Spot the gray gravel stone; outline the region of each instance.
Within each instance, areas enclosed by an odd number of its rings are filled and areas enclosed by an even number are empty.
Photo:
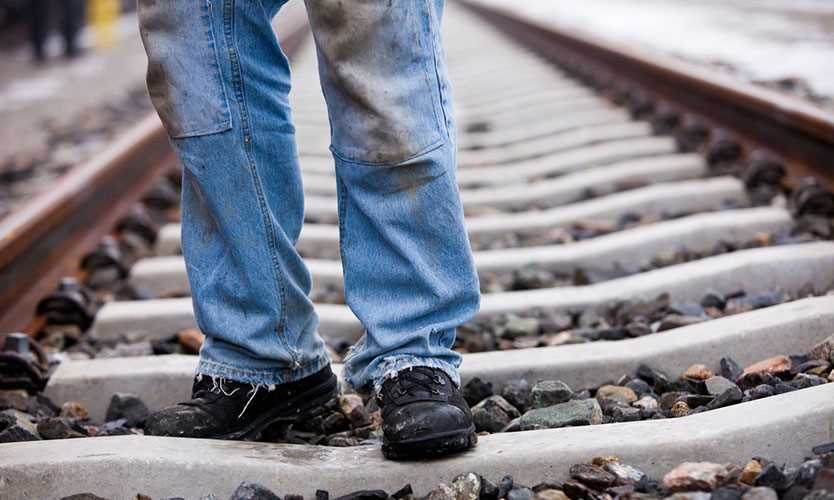
[[[504,327],[504,337],[511,339],[527,336],[534,336],[540,334],[540,327],[539,320],[535,318],[524,318],[511,314],[506,316],[506,321]]]
[[[823,462],[819,459],[812,459],[806,461],[797,469],[796,473],[795,482],[796,484],[810,488],[814,485],[819,473],[823,468]],[[818,453],[815,449],[813,453]]]
[[[121,343],[112,348],[105,348],[98,352],[96,357],[101,358],[113,358],[128,357],[149,356],[153,355],[153,347],[151,341],[136,342],[138,343],[127,344]]]
[[[479,475],[470,472],[470,473],[460,475],[454,479],[451,485],[455,500],[478,500],[481,489],[481,479]]]
[[[551,332],[559,332],[570,329],[573,325],[573,317],[569,314],[556,311],[546,311],[541,321],[541,328],[546,331]]]
[[[667,497],[663,500],[711,500],[712,497],[710,493],[703,492],[697,491],[699,492],[690,492],[676,493]]]
[[[730,380],[735,381],[740,376],[743,371],[741,367],[736,361],[731,358],[722,358],[720,361],[721,375]]]
[[[14,409],[22,412],[26,412],[29,404],[29,400],[27,392],[23,390],[0,390],[0,410]]]
[[[563,483],[563,490],[570,499],[577,500],[607,500],[610,496],[601,494],[584,485],[578,481],[570,480]]]
[[[641,419],[641,409],[618,403],[614,403],[609,405],[605,405],[604,414],[608,416],[611,422],[622,422],[637,421]]]
[[[530,403],[531,389],[529,382],[525,379],[515,379],[508,382],[501,390],[501,396],[520,411],[525,411],[528,407]]]
[[[577,464],[570,467],[569,473],[572,478],[590,487],[598,490],[607,488],[615,485],[617,481],[617,477],[613,474],[596,465],[588,464]]]
[[[29,415],[17,410],[10,409],[0,412],[0,443],[40,440],[36,427],[32,422]]]
[[[791,381],[787,384],[796,389],[803,389],[819,385],[825,384],[826,380],[821,377],[810,374],[800,373]]]
[[[264,486],[257,483],[243,482],[238,487],[232,495],[230,500],[281,500],[281,497],[280,497]]]
[[[136,427],[142,424],[150,413],[144,402],[138,397],[132,394],[126,393],[115,393],[112,397],[106,413],[106,421],[112,421],[121,419],[125,419],[125,425],[129,427]]]
[[[448,485],[441,483],[431,490],[426,499],[427,500],[455,500],[454,493]]]
[[[726,487],[719,487],[712,492],[711,500],[741,500],[741,493],[738,489],[734,488]]]
[[[481,401],[493,395],[494,393],[492,383],[484,381],[477,377],[475,377],[465,384],[463,388],[463,394],[464,398],[470,406],[476,405]]]
[[[640,409],[644,414],[650,414],[655,412],[659,410],[659,405],[658,400],[651,396],[647,395],[632,404],[636,408]]]
[[[744,392],[745,397],[753,400],[773,396],[775,393],[773,386],[765,384],[761,384],[750,389]]]
[[[706,405],[706,409],[709,410],[717,409],[742,402],[744,395],[738,387],[732,386],[719,395],[715,397],[715,399]]]
[[[735,383],[722,376],[714,376],[704,381],[706,392],[711,395],[716,396],[723,393],[728,389],[733,387],[737,387]]]
[[[640,379],[632,379],[624,385],[629,388],[635,392],[639,398],[640,397],[651,391],[651,388],[648,383]]]
[[[644,480],[647,476],[643,471],[630,465],[619,462],[608,462],[604,464],[603,469],[615,476],[617,480],[617,484],[622,485],[637,484]]]
[[[533,500],[535,494],[530,488],[522,487],[515,487],[508,493],[506,499],[509,500]]]
[[[573,395],[573,391],[566,383],[556,380],[545,380],[537,383],[531,388],[531,408],[542,408],[565,402],[571,399]]]
[[[602,423],[602,411],[598,403],[594,398],[585,400],[574,400],[544,408],[533,409],[521,416],[520,423],[522,430],[529,430],[584,425],[589,425]]]
[[[85,437],[86,433],[82,432],[73,426],[71,422],[67,419],[56,417],[51,417],[42,419],[38,422],[37,427],[38,434],[44,439],[64,439]]]
[[[518,418],[520,414],[517,409],[500,396],[492,396],[482,401],[472,408],[472,416],[477,431],[498,432],[505,428],[513,419]]]
[[[766,487],[755,487],[750,489],[741,496],[742,500],[778,500],[778,496],[776,492],[772,488]]]

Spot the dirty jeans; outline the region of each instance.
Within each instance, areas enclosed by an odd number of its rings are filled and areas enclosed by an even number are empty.
[[[257,384],[279,384],[306,377],[330,363],[322,340],[316,332],[319,319],[309,298],[312,277],[295,248],[303,222],[303,191],[289,103],[290,68],[269,23],[286,0],[138,0],[141,33],[149,60],[147,79],[150,95],[183,166],[182,211],[182,242],[197,323],[206,336],[197,372]],[[306,0],[318,54],[321,83],[328,107],[338,196],[340,243],[346,301],[366,331],[345,361],[344,376],[355,388],[367,388],[412,365],[438,367],[457,381],[460,356],[452,350],[456,327],[473,316],[479,305],[479,285],[465,231],[455,172],[455,136],[449,84],[439,37],[443,0]]]

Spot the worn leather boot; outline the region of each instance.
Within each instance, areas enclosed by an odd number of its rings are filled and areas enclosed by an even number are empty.
[[[318,372],[298,381],[272,386],[250,384],[207,376],[198,377],[193,386],[191,400],[161,410],[150,415],[145,422],[146,435],[203,438],[250,440],[258,439],[262,431],[272,424],[292,424],[322,411],[324,403],[338,396],[337,380],[329,365]]]
[[[473,447],[477,440],[470,410],[459,389],[443,370],[421,366],[404,370],[384,382],[377,396],[383,419],[383,454],[390,459],[421,458],[456,453]]]

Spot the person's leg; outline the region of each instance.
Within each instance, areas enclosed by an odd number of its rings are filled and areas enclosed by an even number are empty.
[[[303,219],[303,195],[289,106],[290,73],[288,64],[269,23],[284,1],[216,0],[138,1],[141,33],[149,59],[148,85],[151,98],[168,132],[183,167],[182,210],[182,248],[187,267],[196,320],[206,339],[199,356],[198,373],[227,383],[251,383],[253,391],[304,379],[329,367],[329,359],[316,330],[319,321],[308,298],[312,277],[295,249]],[[164,433],[182,413],[168,412],[167,417],[154,419],[154,433]]]
[[[345,360],[344,376],[357,389],[375,388],[378,394],[392,395],[393,399],[382,399],[386,456],[397,457],[402,452],[426,450],[430,453],[446,453],[470,446],[473,438],[470,412],[458,393],[460,356],[452,349],[457,327],[475,315],[479,305],[479,285],[464,224],[455,171],[455,134],[449,85],[440,39],[440,21],[444,1],[372,0],[345,2],[338,0],[306,0],[307,7],[317,45],[320,75],[332,126],[332,149],[336,164],[342,257],[347,302],[367,331]],[[392,442],[402,449],[392,451]]]
[[[443,369],[456,381],[460,356],[452,350],[456,327],[473,317],[479,305],[479,286],[463,221],[463,212],[456,183],[455,136],[450,92],[439,35],[443,1],[370,0],[356,3],[336,0],[306,0],[317,46],[322,83],[332,124],[332,148],[336,164],[339,199],[341,244],[347,303],[366,328],[366,334],[346,359],[346,378],[358,388],[381,384],[386,377],[409,366],[428,366]]]
[[[85,15],[85,0],[63,0],[62,34],[64,39],[64,53],[67,58],[71,58],[79,55],[78,38],[78,34],[84,25]]]
[[[32,46],[34,59],[38,62],[45,61],[45,47],[48,31],[48,0],[30,0],[29,5],[29,17],[30,39]]]

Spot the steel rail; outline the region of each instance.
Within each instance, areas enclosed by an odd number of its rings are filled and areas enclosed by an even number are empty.
[[[125,215],[161,175],[178,164],[162,125],[154,113],[143,118],[95,157],[73,169],[61,178],[56,185],[32,199],[0,222],[0,334],[22,330],[32,334],[40,322],[32,319],[38,301],[52,291],[63,276],[80,276],[78,265],[82,256],[93,249],[102,237],[110,233],[118,220]],[[301,7],[276,20],[275,27],[282,35],[281,46],[291,58],[304,42],[309,32],[306,16]]]
[[[797,176],[814,175],[831,189],[834,185],[834,115],[801,99],[768,89],[698,65],[631,47],[624,47],[569,29],[546,26],[538,21],[523,18],[506,10],[487,7],[469,0],[461,0],[463,5],[500,30],[548,60],[570,69],[596,73],[600,81],[608,79],[617,84],[635,87],[711,124],[730,130],[749,148],[764,148],[782,158],[791,174]]]

